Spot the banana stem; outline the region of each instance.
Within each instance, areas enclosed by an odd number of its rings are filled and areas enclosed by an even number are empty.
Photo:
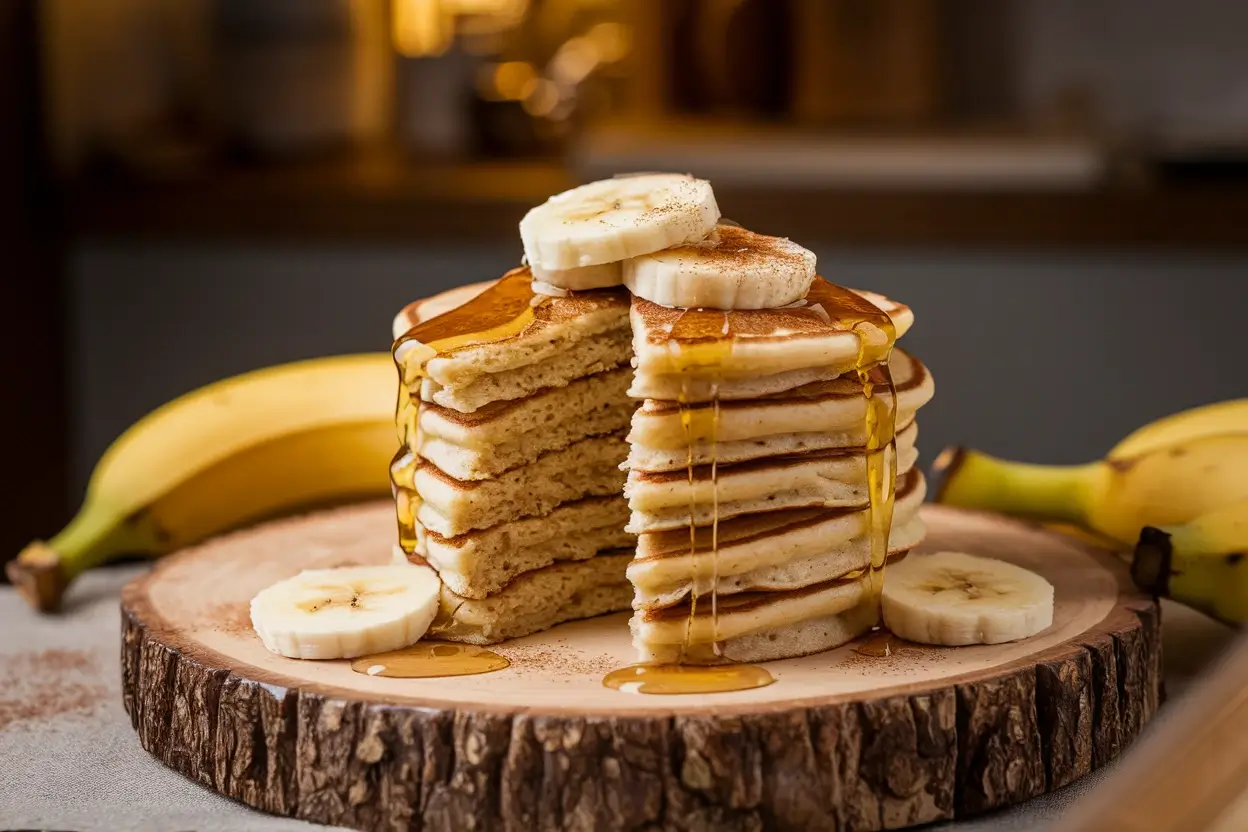
[[[6,566],[6,575],[26,601],[41,612],[53,612],[58,609],[70,584],[82,573],[126,553],[143,551],[146,547],[141,544],[141,535],[135,533],[137,524],[118,520],[116,514],[87,504],[68,525],[50,541],[34,541]]]
[[[942,452],[933,465],[934,474],[943,478],[935,493],[934,502],[955,506],[975,508],[1051,522],[1063,522],[1086,526],[1085,506],[1102,473],[1102,465],[1098,463],[1076,466],[1044,466],[1002,460],[963,447],[952,447]]]
[[[1142,531],[1133,555],[1130,570],[1133,581],[1140,589],[1158,596],[1168,595],[1173,551],[1171,535],[1164,530],[1152,527],[1145,527]]]

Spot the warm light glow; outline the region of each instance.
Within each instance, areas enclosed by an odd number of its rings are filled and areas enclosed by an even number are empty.
[[[526,113],[535,117],[543,117],[551,114],[560,102],[560,94],[555,83],[544,79],[537,82],[530,93],[523,101],[523,107]]]
[[[476,37],[498,33],[515,27],[523,18],[529,7],[529,0],[393,0],[393,37],[396,50],[406,57],[423,57],[440,55],[449,48],[455,37],[457,29],[464,34]]]
[[[529,7],[529,0],[443,0],[443,6],[458,19],[458,28],[461,34],[476,36],[493,34],[512,29],[522,21]]]
[[[566,41],[551,60],[548,73],[559,82],[569,85],[576,85],[589,75],[599,63],[598,49],[594,42],[585,37],[576,36]]]
[[[632,42],[631,31],[628,26],[615,22],[603,22],[592,27],[585,35],[596,47],[599,58],[605,63],[615,63],[626,57],[631,50]]]
[[[515,18],[522,16],[526,9],[528,4],[527,0],[444,0],[444,4],[457,14],[466,14],[496,16]]]
[[[497,97],[503,100],[524,100],[533,93],[539,83],[536,71],[532,65],[526,62],[516,61],[511,61],[499,64],[495,68],[493,74],[493,91]]]
[[[440,55],[450,47],[454,36],[453,20],[444,3],[439,0],[393,0],[393,18],[392,22],[394,47],[402,55],[408,57],[426,57]]]

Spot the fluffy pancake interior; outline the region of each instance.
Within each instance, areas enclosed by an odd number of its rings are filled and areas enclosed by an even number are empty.
[[[446,537],[453,537],[474,529],[483,529],[523,517],[546,514],[562,503],[587,497],[620,493],[625,475],[618,469],[627,449],[623,436],[618,434],[586,438],[563,449],[545,454],[532,463],[490,479],[470,481],[455,480],[429,463],[421,464],[415,471],[415,487],[422,501],[416,517],[424,527]]]
[[[563,504],[545,516],[529,517],[447,539],[424,529],[418,530],[418,552],[438,571],[444,582],[454,593],[471,598],[483,598],[498,591],[522,573],[542,568],[559,561],[580,560],[594,556],[599,551],[631,546],[633,538],[624,531],[628,511],[622,497],[613,495],[585,499]]]
[[[564,387],[550,388],[531,397],[513,402],[494,402],[469,415],[428,403],[420,404],[420,455],[454,478],[464,480],[486,479],[534,461],[543,454],[565,448],[586,437],[618,432],[628,425],[633,407],[625,393],[632,371],[625,367],[585,377]]]
[[[439,639],[477,644],[490,644],[535,633],[564,622],[627,609],[631,603],[632,588],[624,574],[632,551],[611,550],[586,560],[562,562],[520,575],[496,593],[484,599],[463,598],[444,586],[442,593],[439,626],[433,636]]]

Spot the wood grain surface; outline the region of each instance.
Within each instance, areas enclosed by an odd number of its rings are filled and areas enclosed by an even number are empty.
[[[1133,592],[1121,566],[1111,556],[1060,535],[994,516],[935,507],[924,508],[931,531],[925,551],[953,548],[1010,560],[1043,573],[1057,587],[1054,627],[1022,643],[974,648],[907,648],[885,659],[860,656],[849,647],[767,665],[778,682],[754,691],[704,696],[646,696],[602,688],[603,674],[632,660],[626,614],[573,623],[497,647],[513,665],[498,673],[449,679],[404,680],[355,674],[346,662],[302,662],[269,655],[249,628],[248,601],[256,591],[303,568],[388,561],[393,534],[392,508],[385,502],[324,512],[260,526],[169,557],[123,592],[123,688],[126,708],[144,747],[172,768],[214,790],[267,812],[362,829],[884,829],[973,815],[1056,789],[1115,758],[1153,717],[1159,702],[1159,616],[1156,602]]]

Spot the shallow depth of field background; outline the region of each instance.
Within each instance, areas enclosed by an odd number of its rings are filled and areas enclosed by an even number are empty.
[[[25,452],[54,469],[31,487],[61,512],[78,499],[93,462],[116,434],[160,402],[221,376],[273,363],[329,353],[388,349],[390,318],[405,302],[449,287],[494,277],[519,262],[518,217],[554,191],[617,171],[673,169],[711,177],[725,214],[758,231],[789,236],[817,252],[824,277],[890,294],[915,307],[917,326],[903,342],[932,368],[939,392],[924,417],[921,447],[928,463],[943,444],[958,442],[1034,462],[1076,462],[1098,455],[1134,427],[1181,408],[1248,393],[1243,317],[1248,291],[1248,7],[1232,3],[1099,0],[181,0],[19,0],[4,15],[3,122],[20,126],[1,173],[20,186],[6,235],[11,316],[28,328],[7,369],[17,389],[54,370],[64,401],[32,418]],[[47,512],[18,515],[20,542],[54,530]]]

